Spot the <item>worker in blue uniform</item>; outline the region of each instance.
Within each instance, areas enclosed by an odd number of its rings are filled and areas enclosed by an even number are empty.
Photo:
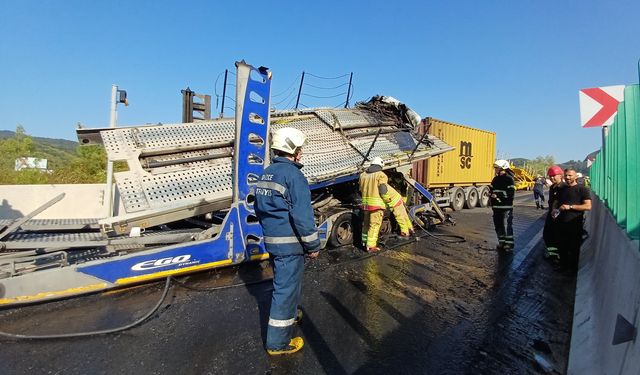
[[[510,171],[510,165],[508,161],[504,160],[496,160],[494,167],[496,174],[491,183],[490,190],[490,201],[492,206],[494,227],[498,238],[497,250],[511,251],[514,246],[513,225],[513,201],[515,194],[515,183]]]
[[[299,351],[305,343],[301,337],[293,337],[293,329],[299,315],[298,308],[304,269],[304,254],[315,259],[319,253],[320,242],[311,204],[311,196],[308,183],[301,170],[302,147],[306,142],[306,137],[300,130],[293,128],[280,128],[273,133],[271,148],[275,156],[270,166],[265,169],[256,187],[255,211],[263,231],[264,244],[269,255],[274,274],[272,299],[267,333],[266,346],[267,352],[271,355],[290,354]]]

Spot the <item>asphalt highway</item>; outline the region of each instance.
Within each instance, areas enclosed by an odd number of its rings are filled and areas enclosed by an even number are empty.
[[[170,286],[169,294],[155,314],[141,325],[120,333],[80,338],[41,340],[22,340],[0,339],[0,374],[7,374],[429,374],[513,374],[564,373],[568,354],[576,276],[557,272],[544,260],[541,240],[544,212],[535,208],[531,192],[518,193],[514,220],[516,247],[512,253],[495,251],[496,240],[489,208],[479,208],[450,213],[458,221],[456,226],[439,226],[432,232],[421,231],[417,240],[388,239],[382,252],[372,256],[352,247],[324,251],[319,259],[307,261],[303,291],[304,317],[296,329],[305,341],[304,350],[289,356],[269,357],[263,348],[270,301],[271,271],[267,262],[247,264],[180,278]],[[49,334],[92,331],[126,325],[147,313],[159,300],[166,283],[158,282],[114,292],[0,311],[0,331],[24,334]],[[466,242],[459,242],[449,235],[463,236]]]

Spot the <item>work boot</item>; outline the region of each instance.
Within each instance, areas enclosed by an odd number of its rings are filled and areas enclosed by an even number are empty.
[[[503,246],[503,250],[507,252],[511,252],[513,250],[514,246],[513,244],[508,244],[508,243]]]
[[[296,352],[303,348],[304,342],[301,337],[294,337],[286,347],[281,349],[267,349],[268,355],[276,355],[291,354]]]
[[[500,251],[504,250],[504,245],[505,247],[504,243],[500,243],[496,246],[496,250]]]
[[[372,246],[372,247],[367,246],[366,251],[369,253],[376,253],[380,251],[381,250],[380,248],[376,246]]]

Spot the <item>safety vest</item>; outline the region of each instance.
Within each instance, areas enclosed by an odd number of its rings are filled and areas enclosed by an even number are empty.
[[[370,211],[381,210],[386,208],[385,200],[380,196],[379,187],[382,184],[387,184],[388,179],[385,173],[381,171],[371,172],[365,172],[360,175],[359,182],[359,186],[362,197],[362,204],[361,206],[363,210]]]

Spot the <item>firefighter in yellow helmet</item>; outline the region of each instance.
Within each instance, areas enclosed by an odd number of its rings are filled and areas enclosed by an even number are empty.
[[[394,188],[389,185],[387,175],[383,172],[382,168],[384,164],[380,157],[375,157],[372,161],[370,166],[360,175],[359,182],[359,186],[362,199],[362,206],[364,217],[362,235],[362,242],[368,252],[376,252],[380,250],[377,244],[379,232],[384,216],[384,211],[387,207],[391,209],[400,228],[401,236],[409,237],[414,231],[413,226],[405,208],[402,197]]]

